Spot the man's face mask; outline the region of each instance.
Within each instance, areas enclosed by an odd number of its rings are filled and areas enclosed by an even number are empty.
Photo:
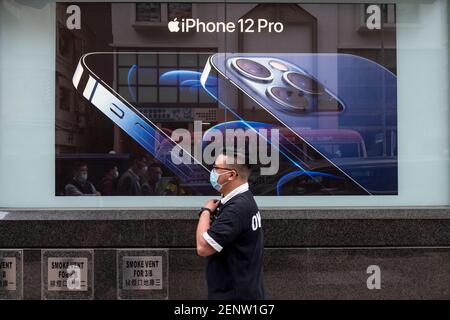
[[[230,180],[229,180],[222,184],[221,185],[218,181],[219,176],[226,174],[234,170],[225,168],[222,169],[226,169],[229,171],[219,174],[217,173],[216,168],[213,168],[210,173],[210,182],[213,188],[218,191],[220,192],[220,191],[226,184],[230,182]]]
[[[78,180],[81,182],[86,182],[88,177],[88,173],[86,172],[81,172],[78,176]]]

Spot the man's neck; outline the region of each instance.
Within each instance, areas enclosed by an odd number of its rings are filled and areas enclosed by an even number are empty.
[[[226,195],[225,193],[220,201],[223,205],[225,203],[237,195],[244,192],[248,190],[248,183],[244,181],[244,182],[240,184],[236,184],[234,189],[230,190]]]
[[[246,183],[246,181],[236,181],[235,183],[231,184],[227,184],[221,191],[221,192],[224,197],[226,196],[234,190],[242,185]]]

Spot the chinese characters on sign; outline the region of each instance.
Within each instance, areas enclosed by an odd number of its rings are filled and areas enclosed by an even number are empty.
[[[128,290],[139,290],[162,289],[162,256],[123,256],[123,289]]]
[[[48,260],[48,291],[88,291],[87,272],[88,258],[76,258],[54,257],[50,257]]]

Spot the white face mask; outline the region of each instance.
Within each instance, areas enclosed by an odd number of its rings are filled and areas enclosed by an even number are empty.
[[[215,189],[220,192],[220,191],[226,184],[230,182],[231,181],[226,181],[225,183],[221,184],[219,184],[218,180],[220,176],[224,174],[229,173],[229,172],[230,171],[219,174],[217,173],[216,169],[212,169],[210,173],[210,182],[214,189]]]
[[[78,180],[82,182],[83,182],[87,181],[88,175],[87,173],[82,173],[78,176]]]
[[[120,177],[119,176],[119,172],[117,170],[115,171],[114,172],[113,177],[116,178]]]

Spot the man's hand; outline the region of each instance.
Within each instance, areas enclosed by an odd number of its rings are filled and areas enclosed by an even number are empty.
[[[203,237],[203,233],[204,233],[209,229],[210,225],[210,213],[205,211],[200,216],[197,228],[196,235],[197,253],[201,256],[207,256],[211,255],[217,251],[209,245]],[[220,202],[219,200],[215,199],[209,199],[202,207],[207,208],[214,212],[217,208]]]
[[[216,210],[220,202],[220,200],[216,199],[211,199],[206,202],[204,202],[206,203],[202,206],[209,209],[213,212]]]

